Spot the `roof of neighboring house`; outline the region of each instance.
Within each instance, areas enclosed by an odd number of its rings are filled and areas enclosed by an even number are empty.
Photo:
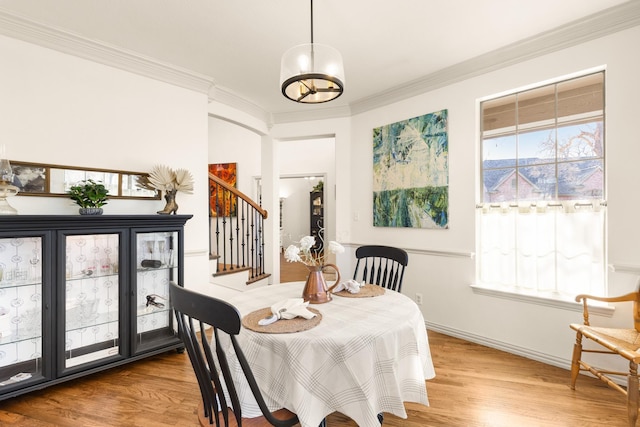
[[[575,194],[583,185],[585,181],[595,173],[603,170],[601,158],[593,160],[583,160],[558,163],[558,195],[566,195]],[[556,163],[543,163],[545,159],[534,158],[518,159],[518,166],[517,171],[520,176],[527,181],[540,192],[546,192],[555,194],[556,174]],[[487,160],[483,162],[483,180],[485,191],[494,192],[507,180],[516,173],[516,159],[502,159],[500,160]]]

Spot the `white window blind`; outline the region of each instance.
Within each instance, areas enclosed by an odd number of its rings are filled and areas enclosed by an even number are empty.
[[[484,101],[481,105],[482,163],[482,196],[476,213],[479,230],[477,276],[480,284],[520,292],[530,292],[567,298],[583,292],[603,295],[605,291],[605,224],[606,218],[604,144],[604,71]]]

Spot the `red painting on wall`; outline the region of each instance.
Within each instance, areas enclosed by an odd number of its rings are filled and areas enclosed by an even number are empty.
[[[210,196],[210,217],[234,216],[237,214],[237,198],[230,191],[225,191],[216,183],[211,179],[209,180]],[[237,163],[220,163],[218,164],[208,164],[208,172],[234,187],[237,187]]]

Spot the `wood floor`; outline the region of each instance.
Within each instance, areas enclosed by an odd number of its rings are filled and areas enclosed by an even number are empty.
[[[280,282],[282,283],[296,281],[305,281],[310,271],[301,263],[297,262],[292,263],[285,260],[283,253],[280,256]],[[332,268],[327,268],[324,274],[326,280],[329,286],[332,285],[336,278],[335,270]],[[351,277],[342,277],[341,281],[349,279]]]
[[[542,426],[610,427],[627,426],[624,397],[595,379],[580,376],[576,391],[569,389],[569,372],[492,349],[429,331],[430,346],[436,371],[436,378],[427,382],[430,407],[408,403],[408,420],[386,414],[384,426],[403,427],[446,426],[511,427]],[[187,427],[197,426],[196,407],[200,398],[197,384],[187,356],[173,351],[121,367],[0,402],[0,426],[94,426],[98,427],[173,426]],[[357,424],[339,414],[332,414],[327,420],[329,427],[353,427]]]
[[[408,420],[386,414],[384,426],[403,427],[445,426],[450,427],[492,427],[565,426],[574,427],[627,426],[626,408],[624,396],[607,387],[597,379],[580,376],[575,392],[569,388],[569,372],[565,370],[433,332],[427,331],[437,378],[426,382],[430,407],[408,403]],[[4,401],[0,401],[0,426],[58,426],[62,427],[91,426],[99,427],[176,426],[184,427],[197,426],[196,407],[200,399],[198,387],[187,355],[173,351],[137,362]],[[355,423],[340,414],[333,414],[326,419],[329,427],[355,427]],[[571,352],[573,342],[567,342],[567,353]]]

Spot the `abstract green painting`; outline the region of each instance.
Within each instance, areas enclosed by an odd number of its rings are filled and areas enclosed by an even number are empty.
[[[373,225],[383,227],[401,227],[443,229],[448,229],[448,139],[447,126],[448,110],[435,112],[373,129]]]

